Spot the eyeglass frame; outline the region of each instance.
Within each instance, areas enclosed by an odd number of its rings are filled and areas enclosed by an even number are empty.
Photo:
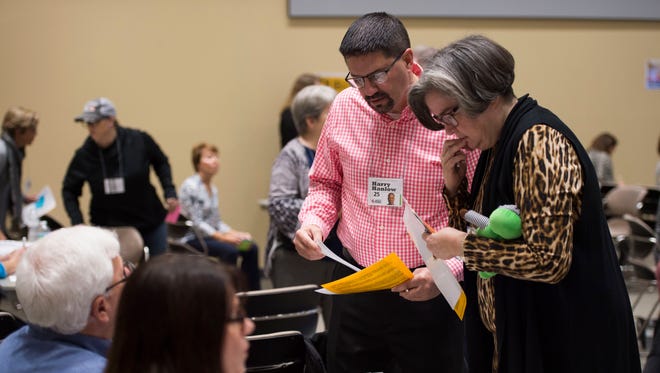
[[[132,262],[128,261],[123,261],[122,270],[122,272],[123,278],[115,282],[110,285],[105,289],[105,293],[107,293],[114,288],[119,285],[127,281],[130,276],[130,274],[134,271],[135,267],[135,266]]]
[[[235,316],[228,317],[225,319],[225,323],[228,324],[238,323],[242,332],[245,330],[245,325],[246,319],[250,319],[250,318],[245,312],[242,308],[236,314]]]
[[[458,122],[455,117],[456,113],[459,111],[460,107],[457,105],[447,113],[443,114],[430,114],[431,117],[436,123],[445,127],[449,126],[454,128],[458,126]]]
[[[396,62],[400,60],[407,50],[407,49],[397,56],[394,60],[387,68],[377,70],[366,75],[360,76],[355,76],[351,75],[350,70],[347,74],[344,80],[350,85],[355,88],[364,88],[367,78],[373,85],[377,85],[384,84],[387,80],[389,71],[393,68]],[[358,80],[362,82],[362,84],[357,84]],[[377,80],[382,80],[380,82]]]

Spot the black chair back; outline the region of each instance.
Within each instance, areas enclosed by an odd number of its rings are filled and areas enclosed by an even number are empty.
[[[203,234],[194,226],[193,222],[186,218],[184,215],[180,214],[176,222],[167,222],[167,229],[168,245],[171,252],[204,254],[208,256],[208,248],[204,240]],[[202,253],[193,247],[183,242],[182,239],[190,232],[194,233],[202,248]]]
[[[294,331],[286,331],[282,332],[259,335],[253,335],[246,337],[250,342],[250,347],[249,354],[246,364],[247,372],[303,373],[305,370],[306,348],[304,338],[300,332]]]
[[[15,317],[10,312],[0,311],[0,342],[4,339],[9,335],[24,325],[26,324],[19,319]]]
[[[312,337],[316,331],[319,313],[320,294],[314,291],[319,288],[316,284],[304,285],[244,292],[236,294],[244,300],[245,311],[255,324],[254,334],[265,334],[282,331],[293,330],[298,331],[308,338]]]

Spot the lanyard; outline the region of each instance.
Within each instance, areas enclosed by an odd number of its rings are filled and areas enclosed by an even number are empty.
[[[117,176],[121,178],[124,176],[121,147],[119,136],[118,134],[115,142],[117,147],[118,161],[118,167],[119,173]],[[101,161],[101,165],[103,180],[107,179],[107,172],[103,155],[103,151],[99,146],[99,156]]]

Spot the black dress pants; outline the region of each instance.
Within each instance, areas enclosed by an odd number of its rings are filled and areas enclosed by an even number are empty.
[[[464,368],[463,348],[464,338],[463,324],[441,294],[430,301],[418,302],[411,302],[388,290],[383,291],[333,296],[333,304],[330,324],[328,328],[328,340],[326,361],[329,373],[347,372],[381,372],[391,373],[400,372],[409,373],[440,372],[461,373]],[[335,269],[335,278],[341,278],[353,273],[350,269],[338,264]]]

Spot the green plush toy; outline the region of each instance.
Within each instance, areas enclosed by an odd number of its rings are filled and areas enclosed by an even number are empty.
[[[514,205],[504,205],[497,208],[491,213],[490,217],[486,217],[472,210],[466,211],[464,215],[465,220],[477,227],[476,234],[479,236],[497,240],[508,240],[520,238],[522,234],[520,214],[519,209]],[[485,279],[495,276],[496,273],[480,271],[479,276]]]

